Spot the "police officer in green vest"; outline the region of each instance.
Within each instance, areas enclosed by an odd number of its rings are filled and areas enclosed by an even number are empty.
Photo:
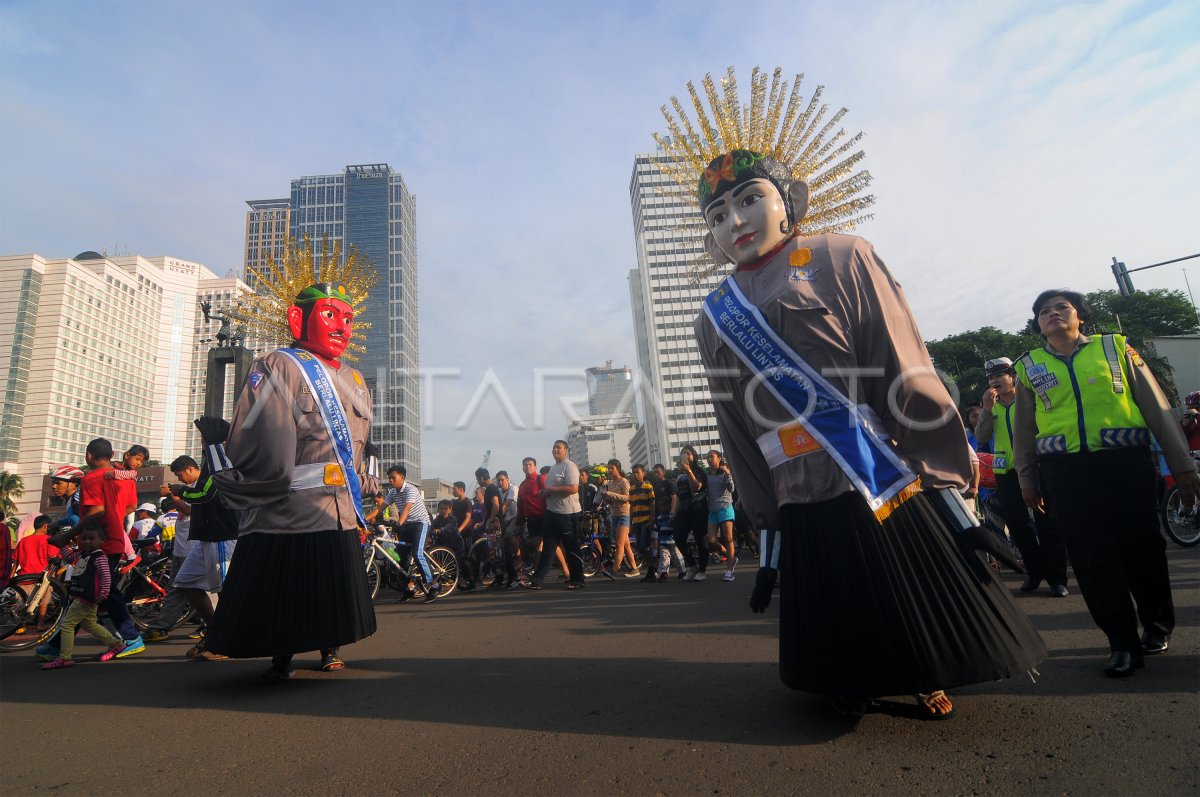
[[[1033,303],[1034,316],[1046,344],[1023,355],[1015,365],[1018,380],[1013,445],[1019,479],[1026,505],[1036,509],[1043,506],[1041,491],[1060,525],[1078,584],[1093,619],[1109,639],[1111,655],[1103,671],[1111,677],[1127,677],[1143,666],[1144,656],[1166,653],[1175,621],[1165,549],[1157,514],[1157,473],[1151,453],[1151,432],[1160,443],[1185,505],[1196,502],[1200,481],[1184,438],[1157,383],[1141,356],[1119,335],[1084,334],[1090,311],[1081,293],[1064,289],[1044,291]]]
[[[1014,460],[1012,443],[1017,389],[1013,362],[1005,356],[986,361],[985,370],[989,387],[982,400],[982,411],[974,433],[981,446],[990,442],[997,485],[997,498],[1004,521],[1022,555],[1028,577],[1020,589],[1024,592],[1033,592],[1045,579],[1053,597],[1068,596],[1066,549],[1057,523],[1052,516],[1044,511],[1036,511],[1032,520],[1023,498]]]

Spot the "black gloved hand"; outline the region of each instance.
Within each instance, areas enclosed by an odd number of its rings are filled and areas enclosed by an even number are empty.
[[[224,444],[228,439],[231,427],[228,421],[210,416],[202,416],[194,420],[194,425],[200,433],[205,445],[213,445]]]
[[[757,572],[755,586],[750,599],[750,607],[754,613],[763,613],[771,602],[772,594],[777,578],[778,571],[774,568],[760,567]]]
[[[960,551],[973,568],[978,568],[976,574],[983,583],[991,579],[991,574],[975,552],[982,552],[990,555],[1015,572],[1022,574],[1027,573],[1019,561],[1006,546],[1002,545],[996,535],[985,528],[979,526],[961,532],[955,533],[954,537]]]
[[[364,444],[362,456],[364,460],[369,457],[374,457],[378,459],[380,456],[380,451],[372,442],[368,441]]]

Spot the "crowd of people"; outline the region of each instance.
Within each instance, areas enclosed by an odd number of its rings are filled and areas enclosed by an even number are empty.
[[[449,547],[459,557],[463,591],[477,588],[480,564],[467,555],[477,540],[490,533],[499,537],[500,573],[485,588],[543,590],[547,573],[556,563],[569,591],[583,588],[582,554],[593,545],[600,561],[598,574],[609,579],[641,577],[643,581],[668,581],[673,562],[676,578],[686,581],[705,581],[711,549],[719,550],[725,569],[721,580],[733,582],[738,561],[734,527],[740,526],[740,539],[756,551],[757,535],[735,511],[734,482],[720,451],[707,452],[708,468],[699,467],[695,449],[687,445],[681,452],[676,472],[668,473],[666,466],[635,464],[626,475],[623,463],[616,458],[596,467],[581,469],[568,458],[567,443],[559,439],[552,448],[553,465],[539,466],[535,456],[523,458],[523,481],[514,485],[507,471],[498,471],[494,479],[485,467],[475,470],[473,497],[468,499],[466,482],[453,483],[453,498],[438,502],[436,516],[430,517],[419,489],[407,482],[405,468],[394,465],[387,473],[390,489],[373,499],[376,508],[367,514],[368,522],[390,519],[414,554],[427,587],[425,601],[435,601],[440,594],[423,551],[428,543]]]
[[[543,590],[550,569],[557,565],[568,591],[584,587],[583,553],[595,545],[600,576],[660,581],[705,581],[711,550],[720,549],[725,581],[733,581],[738,560],[733,526],[738,525],[742,543],[756,550],[758,536],[735,507],[734,481],[720,451],[707,452],[708,468],[700,467],[696,449],[686,445],[671,473],[663,464],[633,466],[627,476],[620,459],[582,470],[568,458],[567,442],[559,440],[552,447],[553,464],[541,467],[532,455],[522,461],[522,482],[514,483],[506,471],[476,470],[473,497],[468,499],[466,482],[453,483],[454,500],[442,500],[431,517],[424,496],[399,465],[387,469],[387,489],[364,497],[367,524],[390,523],[409,545],[426,586],[426,603],[438,599],[441,591],[424,551],[432,545],[445,545],[459,555],[462,591],[474,590],[480,578],[479,566],[465,554],[487,531],[499,532],[501,565],[485,589]],[[52,471],[51,491],[62,512],[58,519],[36,514],[18,532],[11,573],[42,574],[60,557],[72,604],[57,634],[34,651],[48,671],[73,666],[75,632],[80,626],[103,642],[102,662],[139,654],[147,644],[166,642],[182,616],[192,611],[200,624],[187,658],[211,661],[229,658],[207,648],[203,636],[215,617],[214,598],[220,591],[236,548],[238,520],[228,515],[193,526],[193,514],[221,510],[205,501],[211,486],[195,458],[180,455],[169,466],[178,484],[161,488],[160,504],[137,503],[136,478],[150,452],[141,445],[132,446],[114,467],[111,443],[102,438],[90,441],[85,454],[87,470],[66,464]],[[158,539],[171,554],[171,585],[156,617],[140,635],[134,627],[115,577],[123,563],[134,559],[136,542]],[[98,611],[109,618],[111,630],[97,621]]]

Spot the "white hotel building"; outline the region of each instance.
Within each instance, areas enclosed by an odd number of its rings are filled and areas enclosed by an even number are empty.
[[[118,454],[136,442],[149,448],[152,458],[167,463],[182,453],[196,454],[191,423],[202,400],[207,343],[198,342],[216,331],[204,322],[196,300],[204,294],[218,298],[247,290],[239,280],[221,279],[203,264],[173,257],[107,256],[88,251],[70,259],[48,259],[36,254],[0,255],[0,281],[12,287],[0,296],[0,317],[14,322],[0,324],[0,469],[21,475],[26,494],[15,501],[22,512],[36,509],[43,475],[60,464],[83,466],[86,443],[96,437],[109,438]]]
[[[661,462],[670,470],[682,445],[692,445],[700,452],[720,446],[709,390],[693,335],[693,323],[707,294],[720,282],[715,276],[696,286],[689,282],[689,266],[702,252],[702,241],[684,237],[677,227],[697,213],[694,205],[685,205],[660,189],[671,186],[670,178],[659,170],[653,161],[665,156],[661,153],[636,155],[630,189],[638,267],[628,273],[639,369],[634,379],[639,417],[645,433],[637,436],[634,456],[651,463]]]

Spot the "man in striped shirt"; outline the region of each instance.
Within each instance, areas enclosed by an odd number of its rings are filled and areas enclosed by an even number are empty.
[[[655,496],[653,484],[648,480],[644,464],[635,464],[632,469],[630,483],[631,537],[635,540],[642,561],[651,563],[643,581],[657,580],[657,574],[651,556],[651,538],[653,514]]]
[[[410,545],[426,586],[425,602],[431,602],[440,595],[441,587],[435,580],[424,550],[431,523],[431,519],[419,489],[414,485],[406,482],[406,468],[397,464],[388,469],[388,481],[391,486],[384,497],[376,499],[383,511],[389,506],[394,506],[397,513],[397,526],[400,530],[401,539]]]

